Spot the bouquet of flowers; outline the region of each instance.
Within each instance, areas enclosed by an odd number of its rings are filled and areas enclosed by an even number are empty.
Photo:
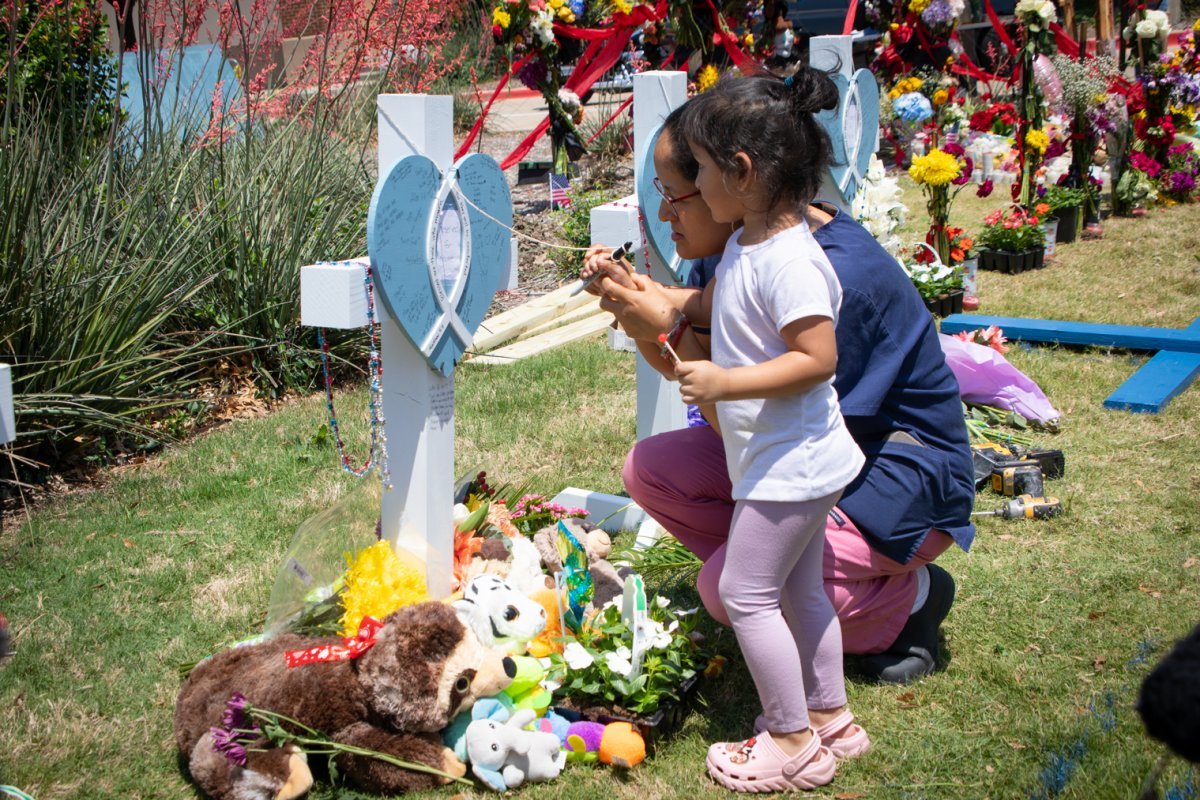
[[[962,270],[943,263],[934,263],[932,256],[923,247],[919,247],[912,263],[904,264],[904,269],[923,299],[935,298],[954,290],[962,288],[963,284]]]
[[[984,217],[984,226],[977,238],[979,245],[984,248],[1000,251],[1019,252],[1045,246],[1045,233],[1040,217],[1014,205],[1008,209],[999,209]]]
[[[1136,51],[1139,65],[1144,68],[1156,60],[1163,50],[1170,32],[1170,23],[1167,13],[1156,9],[1141,8],[1130,17],[1127,27],[1122,32],[1126,45]]]
[[[934,148],[926,155],[914,158],[909,169],[909,175],[922,189],[926,197],[927,209],[931,218],[931,226],[925,240],[936,250],[939,258],[943,264],[952,265],[959,262],[953,261],[947,226],[951,204],[958,193],[969,180],[973,167],[972,161],[958,144],[948,144],[942,149]]]
[[[617,705],[639,715],[653,714],[667,699],[679,700],[679,687],[707,665],[709,657],[694,640],[699,608],[684,610],[673,607],[668,597],[658,596],[648,603],[646,624],[638,634],[641,639],[635,644],[633,634],[623,617],[620,600],[614,600],[602,607],[572,642],[568,642],[561,654],[551,654],[550,676],[576,704]],[[640,670],[634,667],[633,646],[638,646],[641,654]]]
[[[1005,136],[1011,135],[1018,120],[1018,116],[1014,104],[1010,102],[994,102],[984,108],[978,110],[970,115],[969,124],[972,130],[982,133],[993,133]]]
[[[1200,157],[1191,142],[1180,142],[1168,148],[1167,164],[1162,169],[1159,181],[1160,192],[1165,199],[1172,202],[1189,202],[1195,198],[1197,187],[1197,180],[1200,175]]]
[[[588,37],[588,30],[598,26],[633,25],[658,18],[654,5],[636,0],[605,0],[588,4],[581,0],[494,0],[491,7],[491,30],[494,41],[507,51],[510,62],[521,63],[516,75],[525,86],[540,92],[549,109],[554,170],[558,174],[567,174],[569,161],[587,149],[577,127],[582,120],[582,105],[573,93],[562,94],[563,68],[575,60],[580,52],[580,41]]]

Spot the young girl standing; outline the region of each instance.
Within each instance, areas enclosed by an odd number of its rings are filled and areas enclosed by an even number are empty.
[[[832,781],[837,759],[864,753],[870,742],[846,709],[840,626],[823,586],[822,563],[825,517],[863,464],[863,457],[846,429],[832,384],[837,359],[834,330],[842,293],[837,278],[807,225],[802,211],[816,193],[831,156],[829,142],[813,115],[837,105],[837,89],[825,74],[805,67],[785,81],[766,76],[735,79],[701,94],[684,106],[680,127],[700,167],[695,183],[716,221],[743,225],[729,240],[712,283],[712,361],[681,361],[675,368],[686,403],[716,404],[736,503],[719,590],[765,711],[757,723],[758,735],[743,742],[713,744],[706,759],[710,775],[722,785],[741,792],[809,789]]]

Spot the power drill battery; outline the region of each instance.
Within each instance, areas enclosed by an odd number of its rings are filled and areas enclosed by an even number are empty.
[[[991,474],[991,487],[996,493],[1011,497],[1021,495],[1042,496],[1044,485],[1042,467],[1035,459],[1009,462],[996,467]]]

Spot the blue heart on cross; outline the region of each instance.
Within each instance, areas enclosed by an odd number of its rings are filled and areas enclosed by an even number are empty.
[[[379,296],[414,347],[424,355],[431,368],[448,376],[472,340],[509,263],[513,206],[504,174],[494,159],[483,154],[471,154],[458,161],[444,176],[432,159],[422,155],[411,155],[399,160],[377,184],[370,205],[367,227],[368,250]]]
[[[871,156],[875,152],[878,133],[880,98],[878,84],[874,75],[869,70],[857,70],[851,79],[840,73],[830,75],[839,92],[839,102],[837,108],[821,112],[815,117],[829,135],[832,147],[831,177],[842,201],[839,205],[849,207],[869,168]]]

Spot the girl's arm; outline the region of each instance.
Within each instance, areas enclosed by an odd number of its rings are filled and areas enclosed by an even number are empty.
[[[684,401],[695,404],[705,404],[733,400],[782,397],[800,393],[833,377],[836,370],[836,343],[832,319],[822,316],[809,316],[787,323],[780,333],[789,350],[780,356],[760,364],[728,369],[720,367],[709,361],[684,361],[676,365],[675,374],[679,380]]]

